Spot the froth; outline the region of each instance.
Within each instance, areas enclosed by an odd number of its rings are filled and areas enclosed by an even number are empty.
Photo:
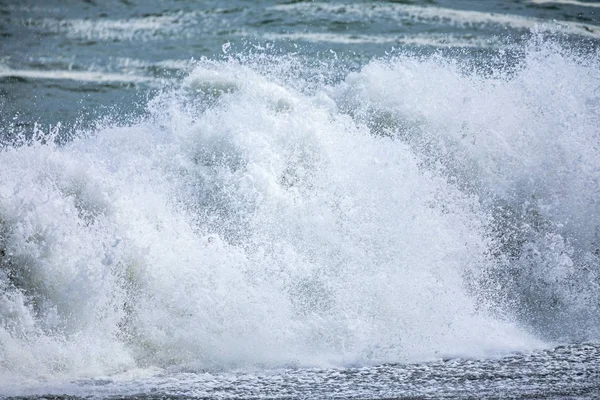
[[[570,292],[561,291],[559,281],[575,277],[564,267],[581,268],[575,253],[590,254],[593,220],[583,218],[597,209],[596,157],[585,146],[597,138],[597,110],[593,90],[579,78],[594,71],[586,61],[553,49],[533,49],[517,71],[489,76],[464,70],[448,60],[401,57],[372,62],[337,85],[326,87],[280,71],[285,59],[201,61],[178,90],[158,96],[149,106],[149,118],[127,127],[107,126],[60,147],[42,143],[4,147],[0,153],[0,237],[1,287],[0,366],[4,376],[107,374],[139,367],[157,367],[183,370],[252,365],[331,365],[413,361],[456,355],[483,356],[541,345],[523,328],[536,327],[529,311],[521,313],[509,296],[516,293],[522,306],[534,295],[551,296],[529,290],[501,271],[518,271],[542,281],[550,270],[565,314],[577,304]],[[559,263],[532,263],[524,256],[530,248]],[[551,224],[546,229],[533,226],[536,216]],[[578,302],[593,315],[596,311],[589,304]],[[545,81],[562,83],[551,87]]]
[[[531,43],[525,56],[513,70],[495,70],[490,76],[483,76],[467,65],[445,60],[419,60],[401,57],[392,61],[373,62],[358,73],[352,74],[341,84],[332,89],[332,95],[345,110],[380,134],[398,138],[422,156],[424,166],[438,171],[460,186],[462,192],[475,194],[491,219],[490,235],[495,238],[496,249],[492,250],[502,262],[493,266],[493,274],[500,288],[513,287],[504,293],[520,304],[514,306],[540,330],[551,335],[572,335],[574,331],[595,332],[598,326],[597,291],[598,213],[597,148],[598,138],[598,68],[594,57],[574,53],[537,39]]]

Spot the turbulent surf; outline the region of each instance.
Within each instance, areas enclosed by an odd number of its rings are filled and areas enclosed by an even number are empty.
[[[120,395],[148,393],[131,382],[108,392],[88,389],[99,379],[145,382],[148,377],[174,376],[187,385],[209,385],[205,374],[281,370],[293,381],[301,371],[321,377],[324,370],[366,374],[346,396],[423,395],[415,385],[391,393],[377,383],[435,365],[443,371],[464,368],[468,361],[513,356],[518,363],[564,356],[565,349],[547,350],[564,343],[577,360],[578,351],[596,354],[600,333],[600,67],[597,48],[572,45],[567,35],[595,36],[573,22],[560,35],[538,28],[522,43],[501,46],[483,58],[450,51],[424,52],[397,48],[357,64],[332,50],[313,58],[261,44],[248,44],[240,51],[223,44],[220,55],[184,62],[180,74],[149,78],[114,70],[99,77],[87,72],[19,72],[13,68],[0,71],[7,79],[49,79],[148,84],[153,91],[133,113],[112,112],[81,124],[24,124],[3,119],[0,135],[0,384],[12,395],[54,393]],[[44,29],[94,36],[94,40],[151,40],[144,33],[155,25],[133,24],[127,37],[109,24],[104,37],[83,23],[55,24],[46,17]],[[449,10],[439,18],[456,28],[465,14],[477,28],[506,22],[499,15]],[[271,376],[247,378],[253,383],[237,395],[251,397],[280,384]],[[397,21],[431,19],[429,7],[398,7]],[[322,7],[322,12],[364,18],[362,5]],[[152,16],[158,25],[191,24],[197,16]],[[288,14],[310,11],[313,3],[274,6],[270,12]],[[514,29],[529,29],[535,21],[522,16],[507,24]],[[370,8],[371,17],[384,18],[388,5]],[[296,391],[275,391],[273,397],[307,395]],[[222,393],[202,391],[184,395],[220,397]],[[233,384],[224,374],[215,388]]]

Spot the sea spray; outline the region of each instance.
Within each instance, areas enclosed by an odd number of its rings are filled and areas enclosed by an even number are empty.
[[[481,65],[473,69],[473,63],[440,58],[418,59],[400,56],[391,60],[374,61],[330,90],[343,110],[357,120],[369,125],[372,131],[407,143],[420,158],[422,167],[445,176],[465,193],[475,195],[489,218],[488,233],[494,243],[490,250],[497,262],[487,264],[490,282],[523,322],[550,338],[597,337],[600,320],[598,290],[599,208],[598,204],[600,160],[599,153],[600,81],[598,58],[566,49],[555,42],[544,40],[541,34],[532,39],[516,66],[506,69],[493,69],[491,74],[480,74]]]
[[[0,153],[0,301],[0,368],[7,379],[111,374],[141,368],[199,370],[249,365],[265,367],[364,364],[428,360],[457,355],[483,357],[540,346],[528,331],[539,332],[549,327],[552,338],[567,334],[563,328],[577,321],[576,337],[592,338],[598,323],[598,264],[594,241],[597,235],[598,99],[592,83],[597,79],[597,64],[544,42],[528,49],[518,70],[490,76],[467,71],[451,59],[396,56],[374,61],[337,83],[317,83],[301,71],[302,61],[288,56],[230,58],[223,61],[200,60],[179,89],[162,94],[149,104],[149,117],[127,126],[107,125],[61,146],[36,141],[20,146],[5,145]]]

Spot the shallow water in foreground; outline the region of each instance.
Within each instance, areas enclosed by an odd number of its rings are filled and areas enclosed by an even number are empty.
[[[600,343],[583,343],[556,347],[552,349],[488,360],[452,359],[426,363],[402,365],[387,364],[383,365],[328,369],[285,369],[266,371],[247,371],[188,373],[183,372],[173,373],[163,372],[151,377],[132,379],[120,377],[84,379],[56,386],[49,382],[37,388],[22,389],[9,388],[8,393],[15,395],[10,399],[25,398],[105,398],[178,399],[193,398],[234,399],[257,398],[265,399],[320,398],[358,399],[381,398],[420,399],[494,398],[547,399],[597,399],[600,395]]]

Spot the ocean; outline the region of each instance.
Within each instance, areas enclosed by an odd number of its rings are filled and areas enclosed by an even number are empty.
[[[600,2],[579,0],[365,1],[0,0],[0,398],[277,399],[493,399],[600,399]]]

